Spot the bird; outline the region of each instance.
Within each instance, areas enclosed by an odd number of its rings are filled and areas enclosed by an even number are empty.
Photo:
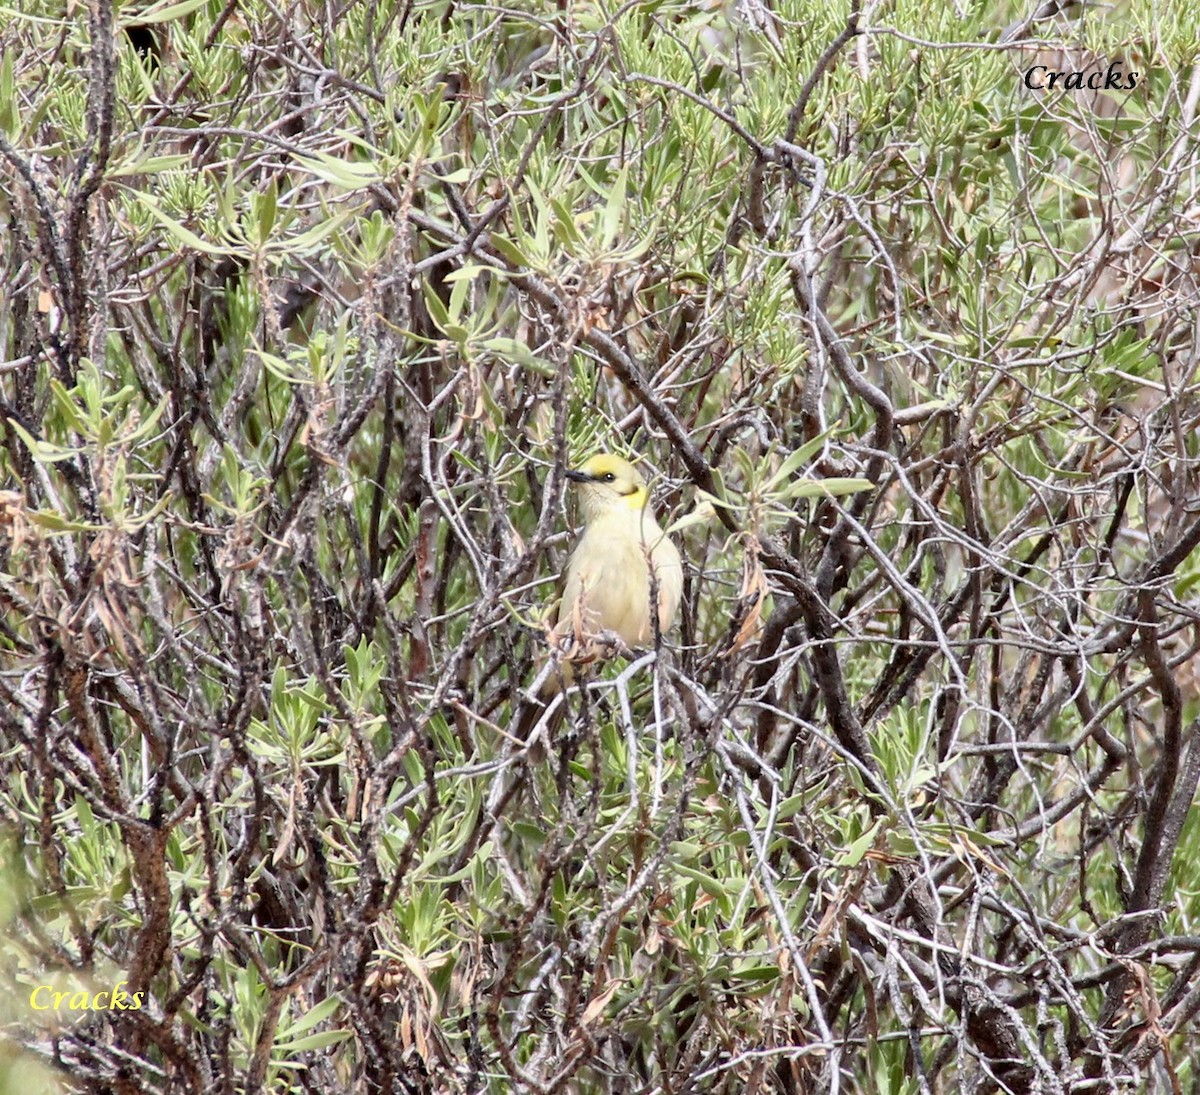
[[[579,642],[611,631],[629,648],[644,647],[654,640],[654,615],[656,610],[660,634],[669,630],[675,620],[682,593],[682,562],[676,546],[661,528],[648,505],[649,492],[643,477],[631,463],[610,453],[599,453],[565,475],[575,486],[584,523],[583,533],[570,558],[553,634],[560,639],[571,633]],[[651,605],[651,572],[654,576],[656,603]]]
[[[524,740],[537,722],[545,702],[577,678],[576,668],[605,656],[615,635],[628,648],[646,647],[656,642],[655,615],[658,635],[666,634],[676,619],[682,595],[683,569],[679,550],[657,522],[649,505],[649,488],[639,471],[626,459],[601,451],[565,474],[576,491],[585,528],[568,561],[562,593],[549,630],[549,641],[561,658],[557,673],[551,675],[538,694],[542,704],[528,708],[517,735]]]

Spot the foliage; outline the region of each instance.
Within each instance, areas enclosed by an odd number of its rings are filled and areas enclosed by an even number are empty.
[[[278,6],[266,0],[27,1],[0,20],[0,256],[0,717],[5,1005],[0,1085],[112,1092],[1180,1091],[1195,1082],[1200,832],[1191,804],[1200,774],[1200,403],[1196,373],[1197,14],[1186,6],[1135,0],[1108,8],[780,1],[463,5],[443,0]],[[561,519],[565,467],[600,447],[637,455],[688,562],[683,621],[658,649],[615,659],[562,699],[566,717],[546,753],[513,735],[546,657],[541,621],[570,544]],[[1103,72],[1137,72],[1133,90],[1029,90],[1027,70]],[[36,987],[92,997],[124,981],[143,1008],[34,1010]]]

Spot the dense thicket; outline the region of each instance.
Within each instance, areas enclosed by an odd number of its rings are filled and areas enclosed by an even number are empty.
[[[461,4],[455,0],[196,0],[62,5],[30,0],[0,14],[0,820],[6,1089],[111,1092],[1179,1092],[1196,1089],[1200,824],[1191,806],[1200,773],[1200,388],[1197,8],[1145,1],[1034,10],[910,0]],[[546,664],[542,616],[570,543],[563,470],[599,448],[637,456],[687,559],[683,622],[658,645],[597,667],[542,753],[512,733]],[[142,1008],[69,1009],[123,982]],[[1114,68],[1137,77],[1132,91],[1085,87]]]

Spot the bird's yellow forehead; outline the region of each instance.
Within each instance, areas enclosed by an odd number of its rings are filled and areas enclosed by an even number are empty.
[[[578,469],[589,476],[599,477],[612,473],[619,476],[633,472],[633,468],[628,462],[617,456],[606,453],[594,454]]]

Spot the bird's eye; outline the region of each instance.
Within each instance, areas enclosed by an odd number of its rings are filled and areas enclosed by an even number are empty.
[[[614,482],[616,477],[614,473],[608,472],[603,476],[604,482]]]

